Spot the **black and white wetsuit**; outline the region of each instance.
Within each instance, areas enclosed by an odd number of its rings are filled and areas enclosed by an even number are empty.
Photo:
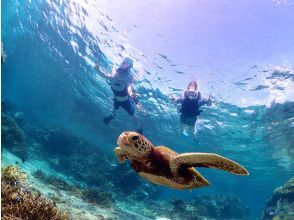
[[[176,102],[181,104],[179,111],[181,114],[180,119],[182,123],[190,126],[194,126],[197,120],[197,116],[200,115],[201,110],[198,109],[203,105],[207,103],[207,100],[202,100],[201,97],[201,93],[198,91],[185,91],[183,97],[177,100],[176,101]]]
[[[118,110],[120,106],[121,107],[127,111],[129,115],[133,115],[135,111],[134,107],[133,100],[130,96],[128,91],[128,87],[132,84],[133,80],[133,76],[131,72],[132,71],[126,71],[120,68],[118,68],[116,73],[110,80],[110,85],[115,97],[114,98],[114,109]]]

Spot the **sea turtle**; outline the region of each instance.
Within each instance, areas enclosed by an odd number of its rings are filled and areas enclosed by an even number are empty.
[[[114,150],[116,156],[119,162],[122,163],[127,160],[129,160],[134,170],[143,178],[153,183],[177,189],[190,189],[210,185],[210,183],[193,167],[201,167],[221,169],[237,175],[249,175],[248,171],[243,167],[237,163],[231,160],[215,154],[209,153],[187,153],[179,154],[165,146],[161,146],[155,147],[146,137],[136,132],[128,131],[122,133],[119,137],[117,141],[118,146]]]

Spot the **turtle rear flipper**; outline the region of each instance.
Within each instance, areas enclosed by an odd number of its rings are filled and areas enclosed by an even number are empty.
[[[221,169],[237,175],[249,175],[248,171],[243,167],[237,163],[231,160],[216,154],[208,153],[182,153],[184,154],[179,154],[177,157],[170,161],[170,166],[172,173],[177,174],[180,168],[181,169],[187,167],[201,167],[212,168]]]

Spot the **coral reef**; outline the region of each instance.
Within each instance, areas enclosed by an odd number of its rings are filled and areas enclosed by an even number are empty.
[[[18,184],[27,178],[27,174],[24,172],[20,171],[20,170],[17,166],[13,166],[11,165],[2,170],[1,179],[2,181],[7,183],[11,185],[16,185]]]
[[[271,198],[267,201],[265,209],[264,208],[262,219],[265,220],[276,219],[274,220],[285,219],[294,219],[294,211],[293,213],[294,207],[294,177],[282,186],[275,189],[273,194]]]
[[[36,192],[31,189],[23,182],[26,178],[26,174],[20,171],[18,167],[9,166],[2,171],[1,180],[2,180],[1,187],[1,218],[6,220],[19,219],[38,219],[42,220],[48,219],[65,220],[70,218],[66,214],[59,210],[53,202],[42,196],[40,192]]]

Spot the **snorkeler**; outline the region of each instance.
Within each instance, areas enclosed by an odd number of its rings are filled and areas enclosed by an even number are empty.
[[[173,102],[181,104],[181,105],[178,111],[182,114],[180,116],[181,126],[181,131],[184,135],[188,136],[189,135],[196,135],[197,130],[196,126],[197,116],[199,116],[202,111],[202,110],[198,109],[203,105],[211,105],[212,101],[210,95],[208,99],[201,99],[201,94],[198,89],[198,85],[196,81],[191,81],[188,86],[187,90],[184,92],[183,97],[176,99],[176,98],[172,96],[172,100]],[[188,129],[188,134],[187,132]]]
[[[133,67],[133,60],[127,57],[126,57],[121,64],[118,69],[115,69],[113,75],[109,75],[100,69],[99,64],[96,64],[95,68],[100,76],[108,80],[114,95],[114,101],[112,113],[108,116],[103,119],[104,124],[108,124],[117,114],[119,107],[122,107],[130,116],[136,125],[137,127],[137,132],[142,134],[143,130],[142,126],[135,114],[134,104],[138,105],[138,100],[137,96],[133,91],[132,84],[134,79],[131,71]]]

